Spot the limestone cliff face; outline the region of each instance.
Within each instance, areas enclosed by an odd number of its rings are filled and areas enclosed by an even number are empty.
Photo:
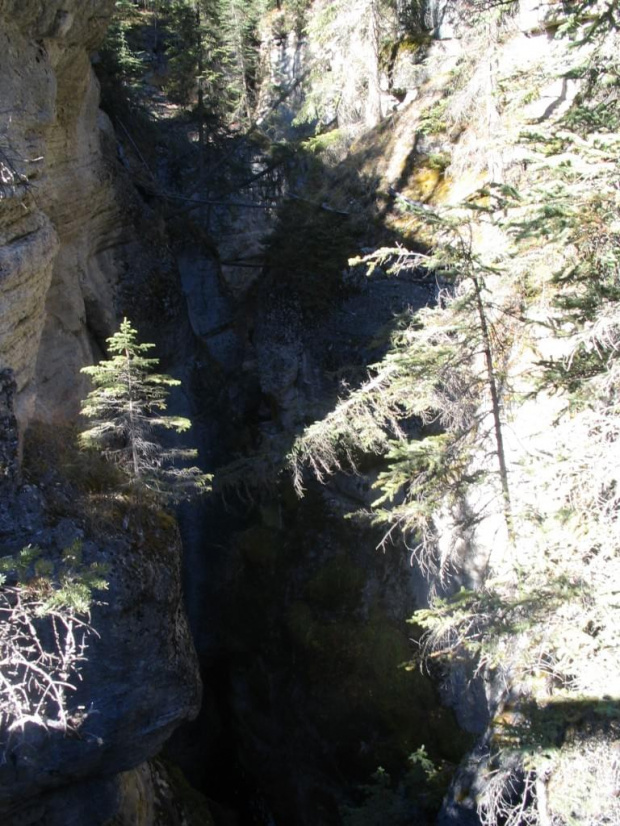
[[[112,184],[103,159],[100,136],[106,120],[98,111],[98,88],[88,58],[104,34],[113,4],[110,0],[84,3],[77,0],[34,2],[0,2],[0,94],[3,110],[0,133],[0,365],[14,369],[17,383],[17,417],[23,427],[34,415],[47,420],[75,412],[80,392],[78,368],[92,360],[92,334],[108,333],[113,317],[115,270],[112,260],[122,233],[122,216],[114,201]]]
[[[132,525],[132,516],[117,514],[96,526],[92,519],[95,508],[78,506],[79,493],[56,475],[56,459],[50,459],[47,444],[37,462],[39,471],[49,459],[50,477],[22,484],[17,442],[33,419],[56,422],[74,416],[85,393],[79,369],[99,357],[101,344],[117,325],[119,274],[124,268],[123,248],[137,249],[135,229],[127,229],[126,202],[119,205],[113,168],[115,137],[109,120],[98,110],[99,90],[89,59],[105,33],[114,0],[0,0],[0,391],[0,555],[10,554],[35,543],[52,563],[76,539],[89,563],[98,560],[108,566],[109,591],[92,612],[93,637],[72,707],[87,715],[72,733],[34,724],[14,738],[3,719],[0,734],[0,820],[6,824],[43,824],[53,826],[139,822],[157,823],[178,822],[177,815],[143,817],[142,809],[157,810],[161,782],[137,782],[151,773],[143,763],[153,757],[177,725],[197,713],[201,691],[196,659],[183,608],[180,575],[181,545],[174,521],[154,512],[151,524]]]

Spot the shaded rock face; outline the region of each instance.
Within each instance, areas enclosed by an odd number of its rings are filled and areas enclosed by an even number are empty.
[[[115,273],[114,248],[123,243],[122,221],[101,149],[101,129],[107,125],[98,112],[98,87],[89,63],[89,54],[104,34],[114,3],[110,0],[95,2],[33,2],[0,2],[0,95],[5,113],[0,128],[0,296],[0,365],[14,369],[17,386],[16,416],[23,427],[34,415],[47,420],[74,413],[84,389],[78,368],[93,360],[93,341],[113,326]]]
[[[352,499],[365,496],[352,479],[341,477],[338,491],[312,490],[296,509],[280,502],[281,528],[266,526],[270,514],[264,513],[263,524],[238,536],[235,552],[239,573],[232,589],[231,603],[245,622],[229,617],[226,624],[230,634],[230,701],[234,714],[234,729],[241,765],[257,779],[278,824],[341,824],[341,807],[357,782],[365,783],[381,765],[396,776],[407,764],[407,757],[423,743],[436,760],[440,757],[458,760],[464,746],[452,715],[439,706],[431,682],[417,671],[398,668],[412,657],[411,632],[402,620],[416,607],[412,596],[414,575],[404,556],[377,553],[375,546],[381,537],[340,522],[338,511],[350,511]],[[415,810],[412,800],[412,823],[430,823],[426,813]],[[263,610],[264,593],[269,593],[270,612]]]
[[[115,777],[153,757],[178,725],[196,715],[200,702],[200,683],[196,659],[183,608],[180,579],[181,544],[174,521],[158,512],[137,517],[128,512],[121,527],[116,519],[93,520],[94,513],[85,514],[83,508],[70,505],[79,498],[75,490],[52,471],[36,485],[17,484],[17,438],[11,406],[14,386],[7,372],[0,373],[0,418],[8,426],[0,432],[0,454],[3,472],[0,509],[0,555],[10,554],[30,544],[39,546],[50,563],[58,560],[65,548],[79,541],[85,563],[99,562],[107,565],[109,588],[92,610],[92,629],[79,682],[67,702],[72,723],[67,731],[28,723],[23,731],[10,732],[4,719],[0,733],[0,819],[5,826],[55,826],[103,824],[116,814],[123,801],[121,780]]]
[[[366,477],[338,473],[329,487],[313,486],[302,501],[283,485],[278,493],[258,495],[254,507],[230,494],[230,514],[217,513],[214,502],[203,526],[195,526],[189,513],[183,523],[186,548],[188,606],[208,690],[198,724],[173,736],[169,749],[196,785],[225,806],[249,805],[240,814],[243,823],[341,824],[340,806],[351,802],[348,796],[357,783],[366,783],[380,764],[396,776],[406,768],[408,756],[424,743],[435,760],[458,761],[467,743],[452,714],[441,707],[430,680],[398,667],[413,656],[412,632],[404,620],[424,601],[427,584],[409,565],[409,555],[398,548],[377,552],[382,533],[342,517],[368,505],[373,496]],[[180,262],[193,328],[209,356],[209,371],[227,376],[220,403],[229,405],[227,416],[217,413],[218,438],[205,434],[214,451],[224,451],[234,438],[258,440],[275,453],[315,411],[328,407],[338,389],[332,375],[351,364],[372,363],[380,357],[380,330],[408,306],[423,306],[434,297],[434,284],[420,284],[416,272],[392,280],[380,272],[357,283],[320,316],[303,317],[299,298],[265,277],[258,285],[244,335],[239,304],[223,292],[216,265],[188,255]],[[411,822],[429,823],[428,813],[414,809]],[[300,250],[307,240],[299,234]]]
[[[157,760],[143,764],[135,769],[122,775],[118,779],[121,805],[118,813],[107,826],[176,826],[180,823],[190,826],[213,826],[214,822],[205,800],[190,788],[182,776],[175,770]]]
[[[15,384],[12,371],[6,369],[0,371],[0,431],[3,435],[0,444],[0,490],[9,488],[18,479],[18,439],[17,424],[13,410],[13,400],[15,392]]]

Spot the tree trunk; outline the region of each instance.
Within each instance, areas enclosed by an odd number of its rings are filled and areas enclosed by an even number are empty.
[[[379,21],[379,13],[377,0],[371,0],[369,7],[369,24],[368,33],[369,47],[368,84],[365,121],[367,126],[375,126],[381,119],[381,98],[379,64],[379,46],[380,42]]]
[[[140,478],[140,473],[139,460],[136,443],[137,429],[134,406],[130,355],[127,349],[125,353],[127,368],[128,405],[129,429],[129,436],[132,458],[133,475],[136,480]]]
[[[472,276],[476,299],[477,311],[481,330],[487,377],[491,397],[495,439],[503,501],[503,508],[510,542],[514,544],[514,530],[506,461],[501,420],[499,394],[493,362],[492,348],[486,314],[483,302],[480,281],[476,276]]]
[[[203,75],[204,71],[204,64],[203,41],[201,31],[201,18],[199,4],[196,7],[196,21],[198,44],[198,103],[197,108],[199,141],[199,177],[202,181],[204,177],[204,157],[205,135],[204,98],[204,90],[203,85],[204,79]]]

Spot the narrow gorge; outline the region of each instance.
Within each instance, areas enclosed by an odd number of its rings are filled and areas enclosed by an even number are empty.
[[[620,256],[618,3],[608,0],[0,0],[0,812],[4,826],[612,826],[620,822],[618,384]],[[86,446],[86,398],[97,399],[99,449]],[[117,344],[129,322],[148,350]],[[108,384],[93,366],[109,364]]]

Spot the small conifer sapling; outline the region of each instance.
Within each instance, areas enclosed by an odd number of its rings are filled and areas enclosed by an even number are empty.
[[[118,331],[107,340],[110,357],[97,365],[86,367],[81,370],[90,377],[94,387],[82,404],[82,414],[92,421],[92,426],[82,432],[79,438],[82,446],[101,450],[104,456],[115,463],[126,475],[134,486],[150,489],[170,500],[180,500],[207,489],[210,478],[196,467],[177,466],[176,462],[185,463],[196,456],[196,450],[172,446],[164,446],[158,437],[158,431],[169,430],[179,433],[189,430],[191,423],[189,418],[165,415],[169,388],[181,384],[178,380],[166,375],[153,372],[159,361],[146,355],[155,345],[151,343],[138,343],[137,332],[125,317]]]

